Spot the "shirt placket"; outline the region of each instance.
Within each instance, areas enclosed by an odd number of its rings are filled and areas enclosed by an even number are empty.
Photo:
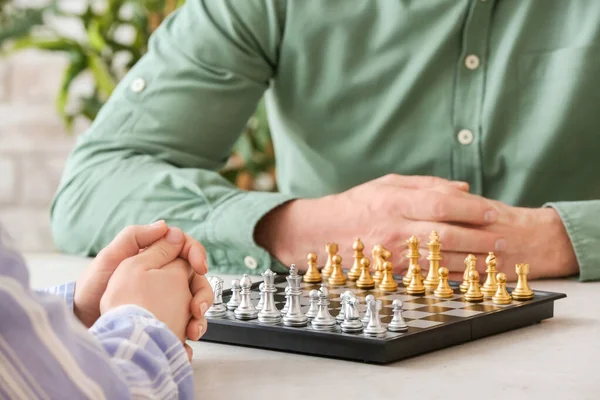
[[[485,76],[488,46],[488,37],[494,0],[472,0],[463,31],[462,46],[458,65],[456,69],[453,105],[453,120],[452,175],[454,179],[469,182],[472,193],[482,193],[482,179],[480,141],[482,134],[481,112],[485,93]]]

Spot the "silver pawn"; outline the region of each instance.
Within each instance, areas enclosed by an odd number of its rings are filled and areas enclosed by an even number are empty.
[[[232,294],[230,299],[228,303],[227,304],[227,309],[231,311],[235,310],[239,305],[241,300],[240,295],[241,288],[239,279],[234,279],[231,283],[231,290]]]
[[[290,268],[290,272],[286,279],[288,281],[290,290],[289,293],[289,306],[287,311],[283,318],[284,325],[289,326],[306,326],[308,322],[308,319],[301,309],[300,300],[300,296],[303,292],[300,288],[300,282],[302,278],[297,272],[295,265],[293,263]]]
[[[380,336],[385,334],[387,330],[382,326],[380,318],[379,313],[382,307],[381,301],[376,301],[372,300],[367,304],[367,308],[369,311],[370,318],[367,325],[364,329],[364,333],[371,336]]]
[[[261,293],[264,300],[264,302],[258,314],[258,320],[263,323],[276,324],[281,321],[281,315],[275,305],[274,298],[274,294],[276,291],[274,284],[275,273],[269,269],[262,274],[264,279],[263,283],[264,283],[263,289]]]
[[[241,290],[241,301],[239,306],[235,309],[234,314],[237,319],[246,320],[256,319],[258,315],[258,311],[256,309],[252,304],[251,297],[251,287],[252,283],[248,275],[244,274],[240,282]]]
[[[265,293],[264,290],[265,286],[264,282],[261,282],[259,286],[259,290],[260,296],[259,301],[256,307],[257,311],[259,311],[262,309],[264,302],[265,297]]]
[[[309,292],[309,297],[310,305],[306,315],[309,320],[312,320],[318,313],[319,291],[315,289],[314,289]]]
[[[388,330],[392,332],[402,332],[408,330],[408,326],[404,319],[402,315],[403,309],[402,311],[403,302],[399,299],[395,299],[392,304],[393,304],[393,318],[388,325]]]
[[[208,317],[221,317],[225,315],[227,310],[223,302],[222,297],[223,279],[215,276],[210,279],[210,284],[212,288],[214,294],[213,305],[206,311],[205,316]]]
[[[281,311],[281,314],[284,315],[286,314],[289,308],[290,300],[290,290],[291,290],[289,286],[286,286],[285,289],[285,295],[286,301]]]
[[[359,318],[359,313],[358,308],[359,300],[353,293],[347,297],[346,303],[345,316],[344,321],[340,324],[342,332],[351,333],[355,333],[363,331],[363,325]]]
[[[372,295],[367,295],[365,299],[365,301],[367,305],[366,311],[362,319],[362,322],[365,327],[368,323],[370,319],[370,312],[368,306],[369,302],[376,300],[374,299],[376,298]]]
[[[326,287],[323,284],[320,289],[319,294],[318,313],[311,322],[311,326],[316,330],[333,330],[337,324],[336,319],[329,313],[328,304],[329,306],[328,295],[329,293]]]

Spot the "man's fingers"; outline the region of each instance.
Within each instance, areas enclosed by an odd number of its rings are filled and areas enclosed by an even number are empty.
[[[487,267],[485,263],[485,260],[489,253],[469,253],[447,252],[442,253],[443,258],[440,262],[440,267],[447,267],[450,273],[456,272],[462,274],[466,267],[464,262],[469,254],[473,254],[476,258],[476,264],[477,270],[480,274],[484,274]],[[409,261],[403,256],[398,262],[393,262],[394,273],[404,276],[408,269],[408,265]],[[429,264],[424,262],[420,262],[422,273],[425,277],[429,268]],[[502,258],[502,257],[496,253],[497,267],[500,271]],[[427,253],[424,248],[419,251],[423,254]]]
[[[96,259],[103,265],[110,265],[116,267],[126,259],[137,255],[141,250],[155,242],[165,235],[169,229],[167,224],[161,220],[149,225],[132,225],[125,228],[116,236],[111,243],[98,253]]]
[[[186,234],[186,238],[185,243],[181,252],[180,256],[188,261],[196,273],[203,275],[204,274],[208,273],[208,268],[206,256],[206,251],[203,245],[191,236]]]
[[[506,241],[503,236],[497,233],[479,229],[447,224],[439,224],[432,222],[417,222],[407,224],[403,231],[409,232],[417,237],[422,247],[426,248],[426,244],[429,240],[432,231],[437,231],[444,255],[447,252],[476,253],[501,252],[506,250]],[[406,250],[407,246],[405,244],[402,250]]]
[[[148,270],[161,268],[178,258],[185,241],[185,235],[181,229],[177,228],[170,228],[164,238],[160,239],[152,244],[144,251],[130,259],[135,265],[139,265]]]
[[[202,317],[203,318],[192,318],[188,324],[186,331],[186,335],[189,340],[197,341],[206,333],[207,329],[207,322],[206,318]]]
[[[204,275],[195,274],[190,284],[190,288],[193,298],[190,307],[190,311],[193,317],[198,318],[203,317],[206,310],[212,306],[214,298],[214,294],[211,286],[207,279]]]
[[[193,360],[193,350],[187,343],[183,343],[184,347],[188,355],[188,358],[190,362]]]
[[[410,176],[394,174],[389,174],[375,180],[375,182],[388,185],[392,185],[404,188],[421,189],[432,188],[440,186],[445,186],[460,190],[461,191],[468,191],[469,187],[468,183],[459,181],[452,181],[442,178],[434,176],[422,176],[414,175]]]

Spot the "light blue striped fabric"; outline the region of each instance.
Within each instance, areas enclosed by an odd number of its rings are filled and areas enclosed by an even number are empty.
[[[19,254],[4,247],[0,240],[0,399],[69,399],[108,399],[113,400],[138,398],[151,399],[190,399],[194,396],[192,369],[183,345],[165,326],[146,310],[134,305],[122,306],[103,315],[91,329],[87,330],[74,316],[72,310],[74,283],[70,283],[38,292],[29,289],[29,274],[26,266]]]

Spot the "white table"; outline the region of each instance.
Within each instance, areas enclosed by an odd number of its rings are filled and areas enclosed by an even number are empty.
[[[568,297],[555,303],[555,317],[537,325],[479,340],[385,366],[379,366],[270,351],[199,342],[192,343],[195,353],[194,367],[197,399],[275,399],[279,400],[348,399],[416,399],[425,400],[444,399],[511,400],[530,399],[585,400],[600,399],[600,283],[581,283],[565,280],[532,282],[533,289],[566,293]],[[37,288],[72,280],[88,265],[89,259],[52,254],[26,255],[30,268],[32,285]],[[227,283],[232,276],[222,275]]]

